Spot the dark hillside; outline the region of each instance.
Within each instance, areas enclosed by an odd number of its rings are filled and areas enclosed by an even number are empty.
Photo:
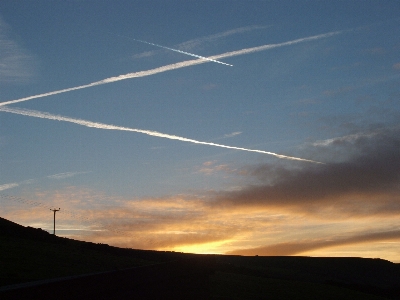
[[[22,226],[4,219],[0,218],[0,299],[87,299],[95,297],[97,299],[282,299],[360,299],[367,300],[390,299],[400,299],[400,265],[380,259],[346,258],[274,257],[255,257],[212,255],[202,255],[117,248],[108,245],[77,241],[52,235],[43,230]],[[86,275],[36,283],[28,283],[33,281],[71,276],[81,274]],[[23,288],[8,285],[27,282]]]
[[[173,252],[156,251],[121,248],[110,246],[106,244],[99,244],[88,242],[80,241],[59,237],[39,228],[26,227],[0,217],[0,237],[15,239],[21,239],[35,241],[46,242],[61,245],[67,245],[84,249],[100,251],[100,252],[122,256],[131,256],[133,255],[137,258],[146,260],[159,262],[160,261],[167,261],[178,258],[183,255],[181,253]]]
[[[51,240],[58,237],[51,235],[46,231],[43,230],[39,228],[40,229],[29,227],[25,227],[13,222],[0,217],[0,235],[3,236],[34,239],[45,240],[43,239],[50,240]]]
[[[283,279],[297,279],[305,281],[312,281],[326,283],[334,283],[340,285],[350,284],[357,285],[369,285],[383,288],[387,288],[400,283],[400,265],[381,259],[356,258],[314,257],[258,257],[218,256],[217,261],[222,264],[227,265],[233,268],[245,269],[252,273],[256,274],[257,272],[266,276]]]
[[[392,299],[400,299],[400,265],[389,262],[381,259],[349,258],[281,257],[263,257],[225,256],[216,257],[217,266],[217,270],[230,274],[234,274],[242,276],[251,276],[259,278],[289,281],[293,283],[303,284],[310,283],[344,288],[366,293],[383,296]]]
[[[98,244],[73,240],[56,236],[43,230],[29,227],[25,227],[7,220],[0,218],[0,259],[1,263],[0,274],[0,286],[37,280],[113,270],[145,265],[177,259],[181,254],[177,253],[137,250],[118,248],[103,244]]]

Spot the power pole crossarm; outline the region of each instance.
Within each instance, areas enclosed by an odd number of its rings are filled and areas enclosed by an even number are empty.
[[[49,209],[54,212],[54,222],[53,233],[55,236],[55,216],[57,211],[60,211],[60,208],[56,209]]]

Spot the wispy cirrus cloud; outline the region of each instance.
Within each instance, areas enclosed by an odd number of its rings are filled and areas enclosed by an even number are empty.
[[[318,147],[324,147],[338,145],[349,143],[352,143],[362,138],[371,138],[380,133],[377,131],[375,132],[361,132],[344,136],[321,140],[315,142],[311,145]]]
[[[17,187],[21,184],[17,183],[8,183],[6,184],[0,185],[0,191],[6,190],[9,189],[16,187]]]
[[[224,138],[229,138],[242,134],[242,132],[240,131],[235,131],[237,132],[233,132],[229,134],[226,134],[225,133]]]
[[[269,26],[262,26],[255,25],[251,26],[248,26],[237,28],[230,30],[218,33],[211,35],[198,38],[187,41],[177,45],[180,49],[184,49],[188,50],[199,47],[199,46],[203,44],[212,43],[222,38],[223,38],[234,35],[248,32],[256,30],[260,30],[265,29],[271,27]]]
[[[213,141],[218,140],[231,138],[242,134],[244,132],[240,131],[235,131],[237,132],[233,132],[231,133],[225,134],[222,136],[211,139]]]
[[[9,183],[1,185],[0,186],[0,191],[2,191],[20,186],[33,184],[43,178],[35,178],[37,179],[32,179],[24,180],[19,182]],[[89,172],[67,172],[65,173],[60,173],[52,175],[46,176],[46,178],[59,180],[64,179],[78,175],[82,174],[91,173]]]
[[[48,176],[47,177],[47,178],[59,180],[62,179],[73,177],[77,175],[90,173],[90,171],[86,172],[68,172],[56,174]]]
[[[213,173],[220,172],[231,173],[235,171],[231,169],[229,165],[225,164],[220,164],[215,161],[206,161],[198,168],[198,172],[201,173],[208,175],[215,174]]]
[[[33,57],[14,40],[10,36],[11,29],[9,27],[0,17],[0,82],[9,83],[21,83],[25,82],[29,80],[33,77],[34,73],[34,61]]]

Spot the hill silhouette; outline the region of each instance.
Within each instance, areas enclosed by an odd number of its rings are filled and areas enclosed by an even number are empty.
[[[22,226],[0,217],[0,299],[86,299],[90,298],[105,299],[303,299],[400,299],[400,265],[380,259],[348,258],[274,257],[251,257],[228,255],[201,255],[173,252],[127,249],[58,237],[40,229]]]

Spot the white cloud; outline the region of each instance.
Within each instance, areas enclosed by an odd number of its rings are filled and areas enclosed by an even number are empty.
[[[238,132],[233,132],[229,134],[226,134],[225,133],[224,138],[228,138],[233,137],[237,135],[239,135],[243,132],[240,131],[236,131]]]
[[[249,26],[237,28],[230,30],[211,35],[190,40],[186,42],[177,45],[178,48],[183,49],[189,50],[199,46],[200,45],[206,43],[214,42],[219,39],[227,37],[233,35],[250,31],[255,30],[268,28],[270,26],[259,26],[255,25],[253,26]]]
[[[17,183],[10,183],[6,184],[0,185],[0,191],[1,191],[12,188],[19,186],[19,184]]]
[[[63,179],[71,177],[82,174],[91,173],[89,172],[64,172],[66,173],[61,173],[48,176],[47,177],[51,179],[55,179],[60,180],[58,179]]]

